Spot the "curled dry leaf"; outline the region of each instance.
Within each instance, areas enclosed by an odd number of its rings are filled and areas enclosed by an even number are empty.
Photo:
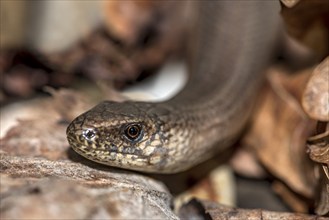
[[[318,164],[317,169],[318,184],[316,197],[317,199],[315,213],[322,215],[329,214],[329,122],[328,124],[329,118],[329,56],[324,61],[315,68],[312,75],[304,92],[303,101],[303,106],[307,114],[314,119],[319,120],[318,125],[317,134],[308,138],[307,145],[309,156],[314,162]]]
[[[312,118],[316,120],[323,121],[329,121],[329,56],[324,61],[315,68],[304,92],[302,101],[303,107],[306,113]]]
[[[309,119],[303,111],[299,102],[304,87],[310,75],[309,70],[297,75],[291,76],[284,74],[282,70],[276,70],[272,69],[269,73],[268,78],[269,85],[264,92],[260,103],[257,107],[257,111],[253,116],[251,128],[245,136],[243,141],[249,149],[254,152],[261,164],[274,176],[285,184],[295,193],[300,194],[302,199],[298,199],[301,204],[307,201],[302,197],[311,199],[314,195],[314,190],[316,183],[314,176],[312,163],[309,159],[305,151],[305,142],[307,138],[315,129],[315,122]],[[307,212],[307,208],[308,204],[297,206],[306,208],[300,211]],[[296,204],[289,204],[294,208]],[[285,194],[280,195],[284,198]]]

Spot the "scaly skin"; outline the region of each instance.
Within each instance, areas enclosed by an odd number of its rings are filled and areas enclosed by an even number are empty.
[[[280,22],[279,15],[279,1],[207,1],[194,6],[198,17],[191,33],[191,41],[189,66],[190,78],[185,88],[172,99],[161,103],[131,102],[118,103],[105,101],[75,119],[69,126],[67,130],[68,141],[75,151],[89,159],[107,165],[123,168],[148,172],[165,173],[172,173],[185,170],[209,158],[216,152],[224,149],[231,145],[236,139],[245,125],[253,107],[255,96],[263,79],[263,71],[271,57],[276,40]],[[131,134],[137,134],[135,138],[131,139]],[[133,126],[131,133],[127,132]]]

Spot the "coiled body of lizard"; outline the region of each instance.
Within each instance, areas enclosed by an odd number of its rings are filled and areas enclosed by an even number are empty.
[[[279,25],[279,1],[252,1],[204,1],[196,7],[198,18],[192,33],[191,56],[189,63],[190,78],[184,89],[172,99],[161,103],[131,102],[118,103],[109,101],[105,101],[78,117],[70,124],[67,130],[68,141],[74,150],[88,159],[104,164],[117,167],[148,172],[171,173],[185,170],[211,157],[214,153],[227,147],[235,140],[245,125],[250,114],[256,94],[263,77],[263,71],[270,59],[277,36],[277,32]]]

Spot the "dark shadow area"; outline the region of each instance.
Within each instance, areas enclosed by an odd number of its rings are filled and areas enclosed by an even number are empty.
[[[236,180],[237,188],[236,186],[237,192],[237,207],[241,208],[252,209],[261,209],[273,211],[290,212],[292,211],[273,191],[271,185],[271,181],[266,179],[253,179],[240,176],[236,174],[235,176]]]

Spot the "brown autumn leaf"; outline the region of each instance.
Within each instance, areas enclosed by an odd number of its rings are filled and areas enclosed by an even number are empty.
[[[315,130],[315,122],[309,119],[302,109],[300,102],[301,95],[310,74],[308,71],[295,75],[287,75],[281,70],[272,69],[269,73],[268,78],[268,86],[262,94],[261,102],[257,107],[257,111],[253,116],[251,128],[245,136],[243,141],[256,156],[260,162],[270,174],[289,187],[289,189],[305,198],[313,198],[313,193],[316,182],[313,172],[313,166],[305,151],[305,144],[307,137]],[[297,207],[304,207],[304,210],[297,210],[307,212],[308,203]],[[301,204],[306,200],[300,199]],[[293,203],[291,208],[296,207]],[[284,198],[285,194],[280,195]]]
[[[329,48],[329,40],[328,42],[329,34],[329,25],[328,21],[329,11],[329,1],[323,0],[299,0],[298,2],[294,2],[291,8],[289,4],[293,1],[286,0],[281,2],[288,2],[288,7],[282,7],[281,13],[287,32],[292,36],[315,51],[318,57],[322,58],[329,54]]]
[[[303,107],[306,113],[312,118],[316,120],[323,121],[329,121],[329,57],[328,57],[318,65],[314,70],[310,79],[307,84],[306,88],[304,92],[302,101]]]
[[[305,111],[310,117],[318,121],[317,131],[316,134],[308,138],[307,143],[307,148],[309,156],[317,165],[316,170],[317,178],[319,182],[317,188],[316,201],[317,199],[315,211],[318,214],[324,215],[329,213],[329,122],[328,124],[329,118],[329,57],[328,57],[315,68],[304,92],[302,103]]]

